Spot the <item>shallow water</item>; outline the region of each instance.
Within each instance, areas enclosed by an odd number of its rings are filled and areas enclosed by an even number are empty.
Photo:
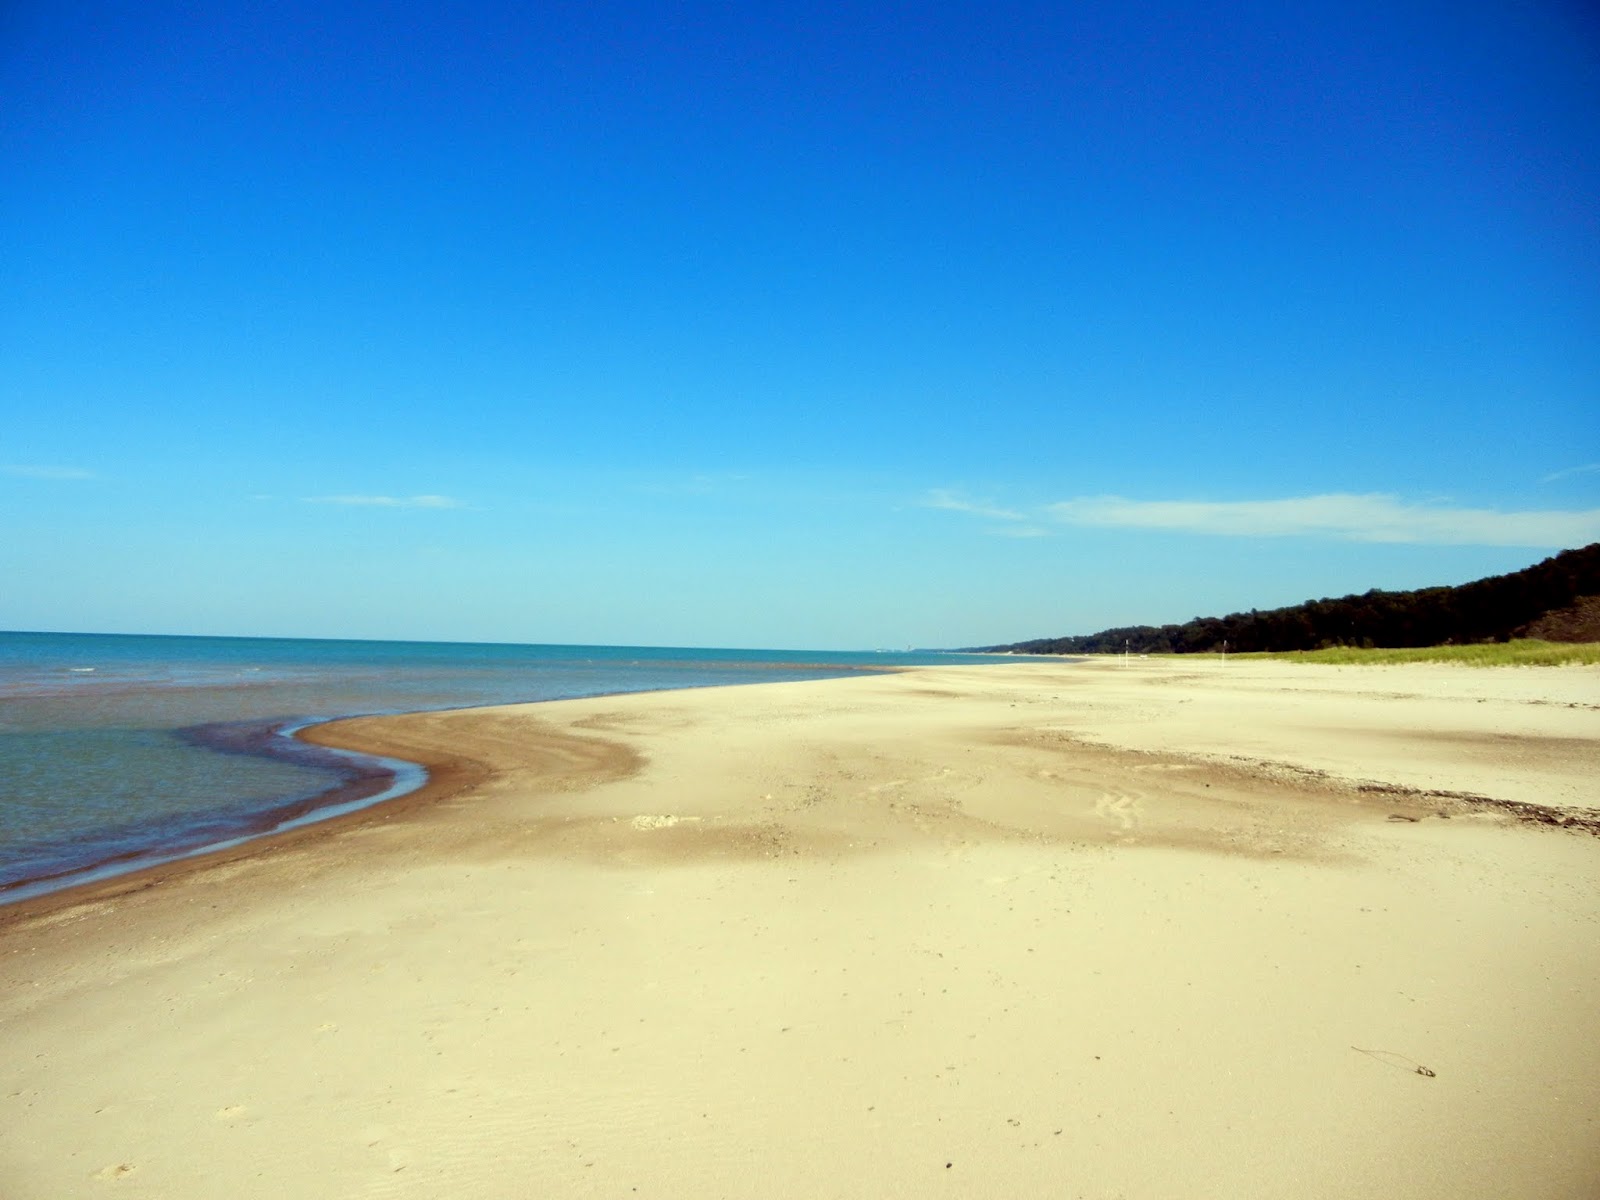
[[[286,737],[287,730],[332,717],[778,680],[824,678],[912,663],[995,661],[981,656],[903,653],[846,653],[16,633],[0,633],[0,903],[207,848],[411,790],[422,776],[401,764],[320,750]]]

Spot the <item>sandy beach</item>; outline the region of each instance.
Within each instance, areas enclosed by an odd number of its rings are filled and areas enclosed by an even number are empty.
[[[916,669],[893,675],[628,696],[340,722],[311,731],[316,740],[425,762],[433,779],[422,792],[373,810],[214,857],[0,910],[0,1197],[927,1197],[1595,1197],[1600,1178],[1600,670],[1136,660]]]

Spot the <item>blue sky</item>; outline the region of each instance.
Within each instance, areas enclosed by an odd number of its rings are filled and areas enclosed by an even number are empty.
[[[1600,537],[1600,22],[1581,2],[1304,5],[764,4],[44,4],[23,0],[0,11],[0,628],[833,648],[991,643],[1471,578],[1516,568]]]

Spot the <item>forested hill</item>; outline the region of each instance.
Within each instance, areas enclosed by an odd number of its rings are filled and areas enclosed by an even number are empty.
[[[1313,600],[1293,607],[1195,619],[1181,625],[1123,627],[1086,635],[1037,639],[983,650],[1051,654],[1122,652],[1126,648],[1137,653],[1179,653],[1217,651],[1277,651],[1306,650],[1329,646],[1411,647],[1496,641],[1525,636],[1567,641],[1600,641],[1600,542],[1581,549],[1566,551],[1523,570],[1459,585],[1398,592],[1374,590],[1337,599]]]

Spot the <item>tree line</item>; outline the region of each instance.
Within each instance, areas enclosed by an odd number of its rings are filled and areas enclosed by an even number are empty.
[[[1294,651],[1336,646],[1413,647],[1509,640],[1548,612],[1570,607],[1582,598],[1600,595],[1600,542],[1564,552],[1522,570],[1461,585],[1392,592],[1374,589],[1363,594],[1316,600],[1285,608],[1194,619],[1181,625],[1118,627],[1087,635],[1047,638],[982,648],[986,651],[1044,654],[1111,653],[1188,653],[1230,651]]]

